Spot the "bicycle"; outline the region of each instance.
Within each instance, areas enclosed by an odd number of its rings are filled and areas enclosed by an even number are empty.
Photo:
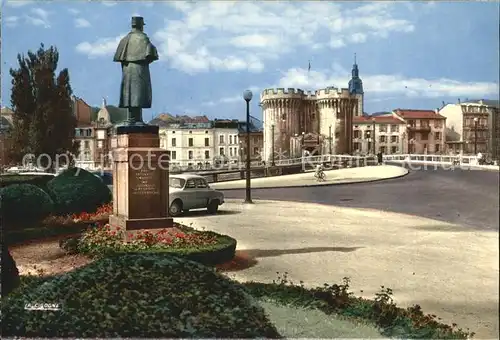
[[[322,171],[318,173],[313,174],[315,175],[314,176],[318,182],[324,181],[326,180],[326,176],[324,172]]]

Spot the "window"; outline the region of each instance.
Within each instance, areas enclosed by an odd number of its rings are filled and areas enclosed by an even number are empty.
[[[369,131],[365,131],[364,136],[365,139],[367,139],[371,137],[371,132]]]
[[[84,149],[90,149],[90,142],[89,141],[85,141],[84,144]]]
[[[396,154],[398,151],[398,147],[396,146],[392,146],[391,149],[391,154]]]
[[[206,150],[205,153],[205,159],[209,159],[210,157],[210,151]]]
[[[209,138],[205,138],[205,146],[209,146]]]
[[[354,148],[355,151],[360,152],[361,150],[361,143],[357,142],[356,142],[353,144]]]
[[[359,130],[355,130],[354,133],[354,138],[356,139],[360,138],[361,133],[360,132]]]
[[[256,144],[258,143],[259,138],[256,136],[254,136],[253,139],[253,143]]]
[[[208,186],[205,180],[206,179],[199,178],[195,180],[196,186],[198,188],[207,188]]]
[[[172,138],[171,143],[172,147],[176,147],[176,138]]]
[[[379,139],[380,143],[385,143],[386,141],[386,136],[380,136]]]
[[[103,148],[103,141],[98,141],[97,146],[99,148]]]
[[[230,146],[229,151],[230,157],[234,156],[233,155],[233,148],[231,147]]]
[[[386,147],[385,146],[381,146],[380,148],[380,152],[384,154],[386,153]]]
[[[381,124],[379,127],[379,131],[382,132],[387,132],[387,124]]]
[[[186,183],[185,188],[191,188],[189,189],[196,188],[196,184],[194,179],[188,179]]]
[[[235,135],[234,138],[234,143],[237,144],[238,144],[238,135]]]
[[[416,125],[416,124],[415,120],[408,120],[408,124],[412,127],[415,127]]]
[[[229,137],[229,144],[233,144],[233,137],[231,134]]]
[[[391,143],[397,143],[398,141],[398,136],[391,136]]]
[[[219,138],[219,142],[220,144],[224,144],[224,135],[220,135]]]
[[[193,145],[193,138],[189,138],[188,141],[188,146],[192,147]]]
[[[253,155],[255,156],[258,155],[259,151],[259,148],[258,147],[254,147],[253,151]]]
[[[192,134],[192,131],[189,131],[189,134]]]
[[[176,151],[171,151],[171,159],[175,160],[176,158]]]
[[[175,131],[172,131],[172,134],[175,134]]]
[[[428,135],[430,134],[426,133],[422,133],[421,136],[421,140],[428,140]]]
[[[224,154],[224,149],[222,146],[219,150],[219,155],[223,156]]]
[[[169,180],[169,187],[176,188],[183,188],[186,181],[185,180],[180,178],[170,177]]]
[[[399,125],[394,124],[392,125],[391,126],[391,132],[399,132]]]
[[[188,151],[188,159],[191,159],[189,160],[193,159],[193,151]]]
[[[441,140],[441,133],[440,132],[436,132],[435,135],[435,139],[437,140]]]
[[[435,144],[435,152],[440,152],[440,144]]]
[[[208,131],[205,131],[205,134],[208,134]]]
[[[429,126],[429,121],[423,120],[420,121],[420,126],[423,128],[428,128]]]

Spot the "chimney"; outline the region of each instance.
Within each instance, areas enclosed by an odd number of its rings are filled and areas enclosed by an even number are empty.
[[[105,108],[107,105],[105,97],[103,97],[102,100],[102,108]]]
[[[446,106],[445,105],[445,102],[443,100],[442,102],[442,107]]]
[[[436,115],[437,114],[439,113],[439,109],[438,107],[435,111]]]
[[[460,98],[458,98],[458,104],[462,103],[461,102]]]

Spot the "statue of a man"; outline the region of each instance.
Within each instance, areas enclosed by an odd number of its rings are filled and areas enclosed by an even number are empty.
[[[130,33],[121,40],[117,48],[114,58],[114,62],[120,62],[122,67],[122,78],[119,108],[128,108],[128,125],[143,125],[142,116],[142,108],[151,108],[152,102],[152,91],[149,64],[159,59],[157,49],[150,41],[147,35],[143,32],[144,22],[143,17],[132,17],[132,29]]]

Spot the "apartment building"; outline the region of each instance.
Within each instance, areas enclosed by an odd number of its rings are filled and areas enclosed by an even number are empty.
[[[406,128],[406,123],[401,117],[390,114],[377,116],[358,116],[353,118],[353,149],[355,154],[375,154],[381,152],[384,154],[397,154],[405,152]]]
[[[160,147],[166,149],[170,152],[171,165],[176,166],[203,167],[213,162],[215,137],[213,125],[210,121],[209,123],[173,123],[169,124],[165,127],[160,127]]]
[[[221,120],[215,119],[213,122],[214,126],[215,142],[215,151],[216,157],[218,162],[235,162],[239,160],[240,154],[240,148],[239,127],[240,123],[239,120]]]
[[[406,153],[417,154],[441,154],[445,153],[445,137],[446,117],[439,114],[438,110],[425,110],[403,109],[397,109],[393,111],[393,115],[403,119],[406,123]]]
[[[263,161],[264,139],[264,135],[263,130],[258,123],[251,122],[249,126],[250,142],[250,157],[251,161]],[[244,162],[247,156],[247,143],[246,122],[240,122],[238,130],[239,135],[241,160]]]
[[[495,160],[499,160],[500,142],[499,100],[490,100],[483,99],[479,100],[445,104],[439,111],[441,115],[447,118],[446,135],[446,143],[448,152],[454,154],[462,154],[469,155],[476,154],[480,152],[490,156]]]

